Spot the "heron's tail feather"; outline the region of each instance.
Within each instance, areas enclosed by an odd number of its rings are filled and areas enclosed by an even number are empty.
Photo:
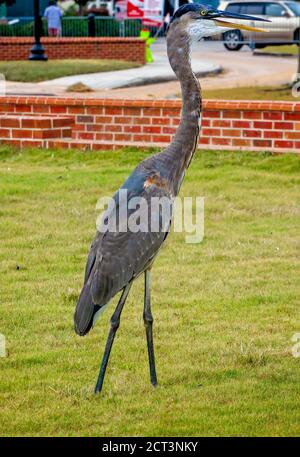
[[[78,335],[83,336],[87,334],[91,328],[93,324],[93,320],[95,313],[99,310],[99,306],[95,305],[92,298],[90,286],[87,282],[83,288],[80,295],[75,311],[74,318],[74,324],[75,330]]]

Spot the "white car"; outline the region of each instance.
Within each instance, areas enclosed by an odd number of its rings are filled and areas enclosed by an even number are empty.
[[[88,10],[93,9],[100,9],[107,10],[107,14],[110,16],[113,16],[114,5],[114,1],[112,0],[94,0],[96,1],[89,2],[88,5]]]
[[[245,43],[253,47],[260,48],[270,45],[280,45],[295,42],[299,43],[300,17],[300,3],[293,1],[253,0],[251,1],[224,1],[220,3],[219,9],[234,13],[246,14],[261,17],[266,19],[270,19],[271,22],[266,22],[262,24],[261,22],[249,21],[248,25],[265,29],[268,33],[241,31],[237,29],[223,33],[224,46],[231,51],[238,51]],[[247,24],[247,21],[243,21],[243,24]]]

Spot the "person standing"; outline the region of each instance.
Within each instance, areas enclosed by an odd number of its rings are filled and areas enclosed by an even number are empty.
[[[57,5],[55,0],[50,0],[49,5],[46,9],[44,13],[44,17],[47,19],[48,29],[48,33],[50,37],[55,37],[60,36],[61,32],[61,22],[62,14],[63,14],[61,10]]]

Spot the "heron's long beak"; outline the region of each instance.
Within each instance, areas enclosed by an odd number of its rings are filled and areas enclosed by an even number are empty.
[[[269,32],[266,30],[250,26],[245,26],[247,25],[233,23],[228,21],[224,21],[215,19],[214,22],[219,26],[228,28],[233,29],[241,29],[256,32]]]
[[[268,30],[258,28],[238,23],[229,22],[229,21],[222,19],[228,19],[226,18],[241,20],[255,21],[268,22],[272,22],[269,20],[252,16],[233,13],[228,13],[224,11],[218,11],[217,15],[216,15],[213,19],[217,25],[228,28],[233,29],[240,29],[257,32],[267,32]]]

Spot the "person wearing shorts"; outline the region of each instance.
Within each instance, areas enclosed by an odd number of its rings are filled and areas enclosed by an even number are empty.
[[[50,0],[49,5],[46,9],[44,15],[44,16],[47,20],[48,28],[48,33],[50,37],[55,37],[60,36],[61,29],[61,25],[62,11],[57,5],[55,0]]]

